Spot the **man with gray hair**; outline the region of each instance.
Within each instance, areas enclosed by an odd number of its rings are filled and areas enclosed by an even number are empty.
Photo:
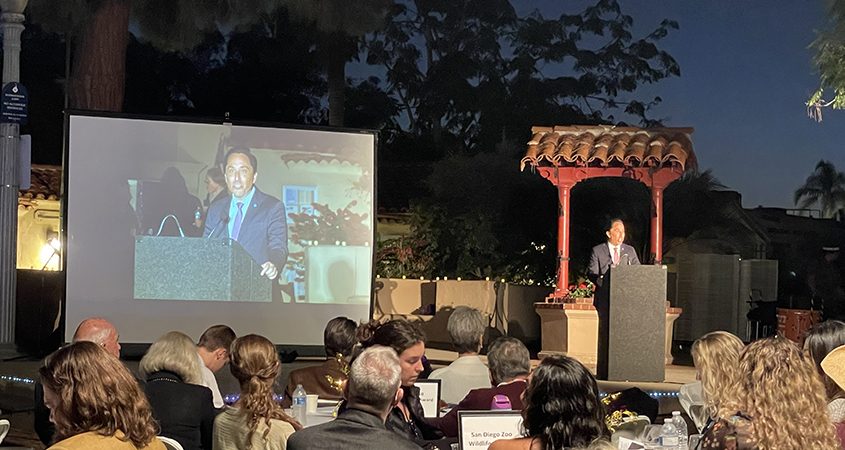
[[[482,345],[482,339],[488,323],[481,312],[476,309],[465,306],[458,306],[453,311],[448,320],[447,327],[454,347],[458,354],[458,358],[446,367],[433,371],[428,378],[441,380],[441,399],[450,404],[457,404],[470,390],[490,386],[488,371],[487,367],[478,355]]]
[[[510,403],[513,410],[522,410],[523,406],[521,396],[527,385],[527,379],[531,369],[529,352],[522,342],[512,337],[502,337],[493,342],[487,355],[489,367],[489,376],[493,386],[470,391],[466,397],[446,415],[437,419],[430,419],[429,423],[442,431],[445,437],[458,437],[458,411],[465,410],[489,410],[493,401],[498,396],[506,396]]]
[[[420,449],[417,445],[393,432],[387,430],[384,424],[389,412],[402,399],[400,362],[393,349],[382,346],[374,346],[366,349],[352,362],[348,381],[344,389],[346,407],[334,421],[300,430],[290,436],[286,446],[290,450],[331,450],[335,449],[356,450],[366,450],[377,448],[405,450]]]

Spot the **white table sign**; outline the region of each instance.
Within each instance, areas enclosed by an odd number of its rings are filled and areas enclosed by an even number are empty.
[[[462,411],[458,411],[459,429],[459,450],[485,450],[495,441],[501,439],[510,439],[522,437],[522,417],[520,411]]]
[[[413,384],[420,389],[420,401],[424,411],[424,418],[435,418],[439,417],[440,387],[441,380],[436,379],[434,380],[418,380]]]

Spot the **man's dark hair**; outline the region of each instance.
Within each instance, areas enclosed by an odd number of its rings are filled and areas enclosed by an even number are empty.
[[[217,184],[221,186],[226,186],[225,177],[221,169],[215,166],[208,169],[207,174],[208,177]]]
[[[225,325],[215,325],[208,328],[201,336],[197,345],[211,351],[223,348],[228,352],[233,341],[235,340],[236,336],[235,332],[229,327]]]
[[[357,342],[356,329],[357,331],[357,324],[346,317],[338,317],[329,321],[326,326],[324,332],[324,344],[326,353],[330,358],[340,354],[346,357],[351,356],[352,350]]]
[[[610,230],[615,222],[622,222],[624,225],[624,220],[620,217],[612,217],[605,223],[605,227],[604,229],[605,231]]]
[[[225,163],[226,165],[231,154],[243,154],[248,158],[253,169],[254,173],[258,173],[258,169],[257,158],[252,153],[249,148],[245,147],[232,147],[226,154],[224,160],[224,173],[225,171]]]

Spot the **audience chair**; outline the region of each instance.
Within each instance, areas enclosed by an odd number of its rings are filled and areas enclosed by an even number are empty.
[[[163,443],[167,450],[183,450],[183,448],[179,442],[174,439],[162,436],[157,436],[158,439]]]
[[[5,419],[0,419],[0,444],[4,440],[7,434],[10,429],[10,424],[9,420]]]

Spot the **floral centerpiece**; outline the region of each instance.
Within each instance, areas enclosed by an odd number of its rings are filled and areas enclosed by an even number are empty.
[[[566,302],[573,302],[577,299],[592,299],[595,291],[595,284],[585,278],[577,284],[573,284],[568,287],[568,291],[565,295]]]

